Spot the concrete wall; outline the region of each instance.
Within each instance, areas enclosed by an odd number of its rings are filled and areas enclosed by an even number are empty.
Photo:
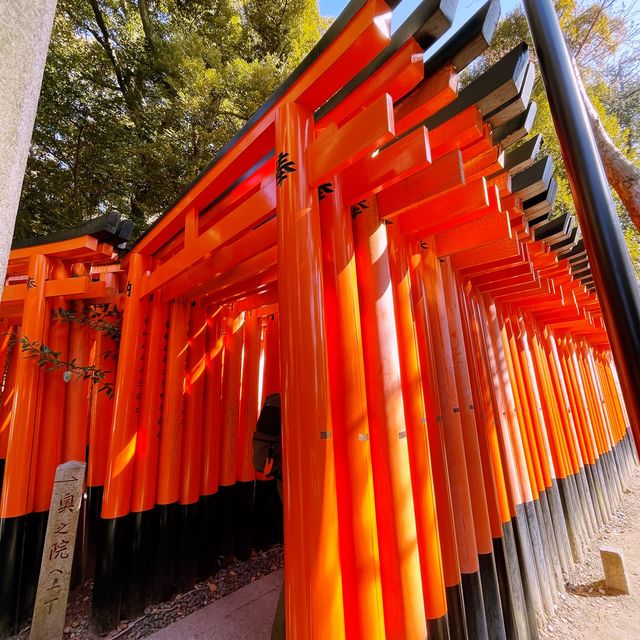
[[[56,0],[0,0],[0,296],[4,284],[6,269],[29,149],[56,5]]]

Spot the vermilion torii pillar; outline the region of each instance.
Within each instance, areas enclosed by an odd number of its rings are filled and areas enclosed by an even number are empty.
[[[278,250],[281,369],[281,392],[283,416],[283,487],[285,534],[285,604],[287,615],[287,637],[345,639],[344,617],[338,534],[337,504],[328,376],[327,344],[323,315],[323,276],[318,197],[315,189],[310,189],[307,181],[306,150],[313,137],[313,114],[297,103],[287,103],[280,107],[276,115]]]
[[[640,290],[636,282],[600,157],[579,90],[570,55],[562,33],[552,0],[524,0],[524,5],[548,98],[556,132],[560,143],[581,228],[613,353],[620,376],[621,385],[637,447],[640,440],[640,395],[637,390],[640,377]]]

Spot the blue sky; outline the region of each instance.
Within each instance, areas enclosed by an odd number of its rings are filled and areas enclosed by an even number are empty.
[[[486,0],[458,0],[458,7],[454,24],[454,28],[466,20],[476,10],[486,2]],[[319,0],[321,14],[327,16],[337,16],[346,5],[349,0]],[[397,27],[418,4],[420,0],[404,0],[394,13],[394,27]],[[520,4],[520,0],[501,0],[502,15],[504,15],[516,6]]]
[[[488,0],[458,0],[458,5],[453,25],[449,32],[434,45],[427,53],[427,55],[442,46],[457,29],[463,23],[479,8]],[[392,24],[393,31],[400,25],[419,3],[420,0],[404,0],[393,13]],[[349,0],[319,0],[320,11],[322,15],[336,17],[347,4]],[[520,0],[501,0],[501,15],[503,16],[516,6],[520,5]]]
[[[428,56],[444,44],[467,19],[488,0],[458,0],[458,6],[452,28],[425,54]],[[418,4],[420,0],[403,0],[400,5],[393,13],[392,26],[393,31],[398,27]],[[322,15],[336,17],[344,7],[348,4],[348,0],[319,0],[320,11]],[[521,5],[521,0],[501,0],[501,15],[504,16],[514,8]],[[614,0],[614,7],[619,9],[633,7],[638,0]],[[635,15],[636,19],[640,18],[640,10]]]
[[[427,51],[427,56],[432,52],[441,47],[456,31],[460,25],[484,4],[488,0],[458,0],[458,7],[452,27],[432,48]],[[404,0],[400,5],[393,13],[391,28],[395,30],[416,7],[421,0]],[[320,8],[320,13],[324,16],[331,16],[336,17],[348,3],[348,0],[319,0]],[[504,16],[512,9],[520,4],[520,0],[501,0],[500,4],[502,9],[501,15]]]

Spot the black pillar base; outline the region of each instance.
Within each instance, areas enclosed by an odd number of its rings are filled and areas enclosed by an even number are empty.
[[[94,633],[103,634],[117,627],[121,616],[122,601],[130,559],[131,537],[130,529],[131,521],[129,515],[118,518],[102,519],[100,524],[93,592],[92,613],[90,624],[91,629]]]
[[[584,471],[587,489],[589,494],[591,507],[595,518],[596,531],[599,531],[603,525],[603,516],[600,508],[599,493],[594,473],[593,466],[586,462],[583,471]],[[600,500],[602,500],[602,496],[600,494]]]
[[[85,556],[85,563],[83,569],[83,573],[86,579],[90,579],[94,577],[95,568],[97,553],[97,543],[99,536],[100,525],[103,494],[104,490],[102,486],[95,486],[86,488],[87,497],[86,502],[87,524],[87,544]]]
[[[175,552],[178,536],[178,520],[177,513],[178,505],[174,503],[166,505],[157,505],[156,509],[157,515],[157,529],[156,546],[154,550],[152,585],[150,597],[151,602],[162,602],[169,599],[174,592],[175,558]]]
[[[545,547],[547,558],[547,567],[554,582],[554,594],[563,589],[562,567],[563,565],[560,559],[560,553],[558,548],[556,542],[548,497],[546,490],[540,492],[539,499],[536,504],[536,511]]]
[[[39,512],[26,515],[22,568],[20,582],[20,591],[18,613],[18,628],[22,628],[32,617],[40,571],[48,519],[48,512]]]
[[[283,516],[282,503],[278,493],[276,480],[270,481],[256,481],[253,520],[253,546],[258,550],[263,550],[275,544],[283,543]]]
[[[445,615],[439,618],[431,619],[427,619],[427,638],[430,640],[449,640],[450,636],[449,630],[448,615]]]
[[[245,561],[250,557],[252,544],[251,543],[251,524],[253,519],[254,481],[249,482],[237,482],[235,486],[234,519],[234,554],[240,561]]]
[[[175,550],[176,560],[176,566],[175,581],[177,590],[181,592],[193,588],[197,578],[197,530],[199,506],[197,502],[190,504],[180,504],[177,508],[178,530],[178,543]]]
[[[126,588],[123,596],[122,609],[122,616],[127,619],[135,618],[143,614],[145,608],[149,602],[149,595],[151,583],[151,577],[153,562],[153,552],[156,547],[157,515],[153,509],[140,512],[130,513],[131,525],[131,558],[128,569],[128,576]]]
[[[7,638],[16,632],[18,613],[18,599],[26,518],[26,516],[19,516],[0,519],[0,566],[2,570],[0,574],[0,638]]]
[[[548,503],[552,526],[553,533],[555,538],[560,560],[562,567],[563,581],[567,579],[573,563],[571,548],[570,537],[567,527],[567,523],[563,513],[563,509],[557,479],[552,479],[551,485],[547,490]]]
[[[521,504],[516,506],[516,516],[511,522],[515,551],[515,557],[521,578],[528,623],[530,638],[537,638],[537,623],[536,608],[542,612],[542,605],[541,596],[538,589],[539,585],[529,534],[528,527],[524,511],[524,506]]]
[[[589,538],[583,502],[580,496],[576,475],[572,474],[568,474],[565,479],[571,495],[571,499],[574,510],[574,518],[577,524],[577,528],[580,534],[581,544],[581,549]]]
[[[84,574],[84,569],[88,562],[88,508],[87,501],[83,496],[81,499],[81,504],[76,535],[70,583],[70,590],[73,591],[83,584],[89,577]]]
[[[488,635],[491,640],[507,640],[506,632],[495,562],[492,552],[487,554],[479,554],[479,570]]]
[[[446,587],[446,595],[449,623],[449,631],[451,640],[468,640],[465,616],[465,607],[463,597],[462,588],[460,584]]]
[[[507,577],[513,604],[513,616],[517,632],[516,638],[520,640],[537,640],[538,636],[537,623],[526,585],[525,578],[522,574],[521,563],[518,552],[518,545],[512,521],[503,524],[503,540]]]
[[[199,520],[197,533],[198,539],[198,545],[197,572],[199,580],[203,580],[211,576],[215,575],[219,568],[218,560],[219,550],[219,544],[217,532],[218,524],[218,493],[201,497],[200,501]]]
[[[578,507],[574,502],[574,497],[569,477],[557,479],[558,494],[560,499],[560,505],[568,536],[569,548],[571,555],[572,562],[580,562],[582,559],[582,530],[577,511]]]
[[[470,639],[479,640],[489,640],[486,618],[483,599],[482,586],[480,579],[479,572],[467,574],[461,573],[461,580],[464,602],[465,614],[468,634]]]
[[[516,596],[513,591],[519,588],[520,597],[518,603],[524,606],[521,584],[519,575],[517,576],[518,580],[512,585],[512,575],[507,565],[505,554],[505,541],[501,538],[493,538],[494,559],[500,595],[500,599],[506,635],[511,640],[520,640],[522,635],[519,631],[519,627],[526,628],[526,624],[520,622],[520,626],[516,620],[517,615],[522,616],[522,613],[516,613]]]
[[[583,511],[587,534],[588,539],[594,536],[598,529],[597,523],[589,490],[586,479],[586,473],[583,466],[575,476],[576,485],[580,499],[580,503],[582,507]]]
[[[218,492],[218,511],[219,533],[219,552],[223,562],[227,562],[233,557],[234,551],[234,513],[235,485],[220,486]]]
[[[531,546],[531,553],[535,566],[535,575],[537,580],[537,584],[545,614],[552,615],[553,610],[553,602],[549,582],[551,578],[549,573],[545,548],[540,525],[539,525],[535,501],[531,501],[524,503],[524,515],[528,529],[528,540]],[[523,543],[527,537],[523,536]],[[522,532],[526,533],[523,528]]]

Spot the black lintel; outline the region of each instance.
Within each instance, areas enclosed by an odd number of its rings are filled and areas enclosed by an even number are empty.
[[[110,212],[87,221],[80,225],[60,230],[44,236],[30,238],[23,240],[17,240],[12,243],[12,249],[16,249],[23,248],[67,240],[87,235],[95,237],[102,242],[107,242],[111,244],[116,244],[120,242],[115,233],[120,221],[120,214],[116,212]]]
[[[588,259],[588,257],[585,250],[578,254],[571,257],[567,257],[571,254],[574,254],[575,246],[571,251],[561,257],[564,259],[567,259],[570,265],[578,264],[583,261]]]
[[[490,124],[493,128],[504,124],[525,111],[530,102],[535,78],[535,65],[530,61],[522,78],[522,83],[518,86],[518,90],[516,94],[492,112],[484,116],[484,120]]]
[[[329,113],[372,76],[399,50],[412,38],[425,50],[450,28],[454,18],[457,0],[423,0],[393,35],[388,45],[369,63],[326,102],[314,112],[315,121],[319,121]]]
[[[424,75],[427,79],[446,65],[451,64],[457,73],[462,71],[488,48],[493,38],[500,16],[500,0],[491,0],[486,3],[468,20],[462,25],[440,49],[426,58],[424,65]]]
[[[545,225],[535,230],[535,241],[555,239],[557,237],[564,234],[572,221],[572,217],[567,213],[565,213],[560,216],[551,220]]]
[[[529,53],[526,43],[521,43],[462,90],[456,99],[428,119],[423,122],[424,126],[431,130],[473,105],[477,104],[482,114],[491,112],[505,103],[518,93],[518,86],[520,86],[529,61]]]
[[[134,222],[128,219],[125,219],[120,221],[116,230],[116,234],[119,239],[126,242],[130,239],[133,232],[135,226]]]
[[[537,102],[531,102],[526,111],[505,124],[495,128],[492,132],[492,144],[500,144],[501,149],[506,149],[520,140],[530,133],[537,113]]]
[[[579,256],[585,253],[586,251],[584,244],[584,240],[582,238],[572,250],[572,251],[565,256],[569,259],[573,259],[574,257]]]
[[[551,156],[547,156],[535,162],[531,167],[512,176],[512,192],[521,196],[525,201],[548,190],[551,182],[553,171],[553,161]]]
[[[572,272],[572,276],[576,279],[582,280],[583,278],[587,278],[591,276],[591,270],[588,264],[587,266],[580,271],[578,272]]]
[[[576,224],[570,231],[566,238],[552,245],[550,245],[550,249],[560,255],[570,250],[574,246],[578,238],[579,228]]]
[[[523,202],[523,209],[526,215],[535,215],[536,212],[542,210],[551,209],[555,202],[558,191],[558,183],[556,179],[552,177],[547,190],[533,197],[528,199]]]
[[[515,149],[506,153],[504,157],[504,169],[508,171],[513,175],[531,166],[534,162],[540,151],[542,143],[542,136],[539,133],[520,145]]]
[[[549,210],[542,214],[531,219],[527,220],[528,227],[531,229],[535,229],[546,224],[550,220],[551,210]]]
[[[586,257],[574,264],[570,264],[570,269],[571,273],[579,273],[589,265],[589,261]]]

